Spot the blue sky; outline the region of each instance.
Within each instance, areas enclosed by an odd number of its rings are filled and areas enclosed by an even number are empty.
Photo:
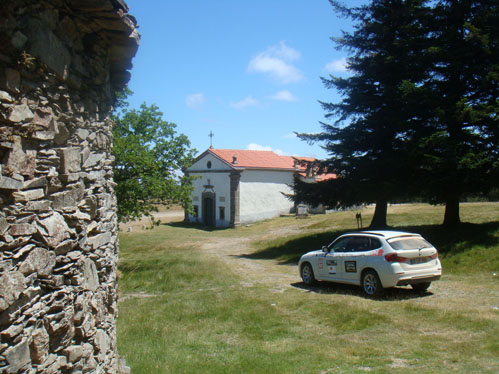
[[[131,107],[136,108],[142,103],[156,104],[164,114],[164,120],[177,123],[177,131],[188,136],[192,147],[201,153],[210,146],[209,132],[214,132],[213,145],[217,148],[272,150],[281,154],[307,156],[323,158],[328,156],[319,145],[310,145],[294,136],[293,131],[311,133],[320,131],[319,121],[324,120],[324,113],[318,101],[335,102],[340,99],[336,92],[323,86],[320,77],[347,74],[344,68],[345,51],[337,51],[329,37],[341,35],[341,30],[350,30],[350,21],[338,18],[327,0],[127,0],[131,14],[137,18],[141,39],[139,50],[133,61],[132,78],[128,86],[134,93],[130,100]],[[366,1],[347,1],[352,7]]]

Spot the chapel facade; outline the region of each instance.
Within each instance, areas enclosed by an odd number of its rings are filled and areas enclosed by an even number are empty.
[[[275,217],[284,214],[292,213],[295,209],[295,204],[286,196],[293,194],[292,186],[295,176],[305,179],[311,179],[306,169],[300,161],[311,161],[315,159],[299,157],[282,156],[270,151],[264,151],[221,149],[210,148],[196,158],[192,166],[185,171],[188,175],[197,177],[193,182],[192,202],[194,213],[185,215],[187,221],[200,223],[208,226],[225,227],[236,226]]]

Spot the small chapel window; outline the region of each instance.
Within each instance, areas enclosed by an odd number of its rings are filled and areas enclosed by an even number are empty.
[[[219,207],[219,219],[221,220],[225,220],[225,207]]]
[[[209,170],[212,166],[212,165],[211,161],[208,161],[207,163],[207,167]]]
[[[198,205],[193,205],[193,210],[194,210],[193,215],[196,219],[198,217],[199,213],[199,209]]]

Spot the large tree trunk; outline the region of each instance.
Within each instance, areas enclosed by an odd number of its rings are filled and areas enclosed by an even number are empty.
[[[383,229],[387,227],[387,201],[384,199],[380,199],[376,201],[375,212],[369,227],[371,229]]]
[[[459,201],[459,196],[455,195],[447,197],[446,202],[443,225],[447,227],[451,227],[460,224]]]

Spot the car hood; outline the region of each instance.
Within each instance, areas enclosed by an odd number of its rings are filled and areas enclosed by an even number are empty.
[[[307,257],[315,256],[319,255],[324,253],[323,252],[322,249],[318,249],[320,250],[316,250],[308,252],[303,255],[302,254],[302,258]]]

